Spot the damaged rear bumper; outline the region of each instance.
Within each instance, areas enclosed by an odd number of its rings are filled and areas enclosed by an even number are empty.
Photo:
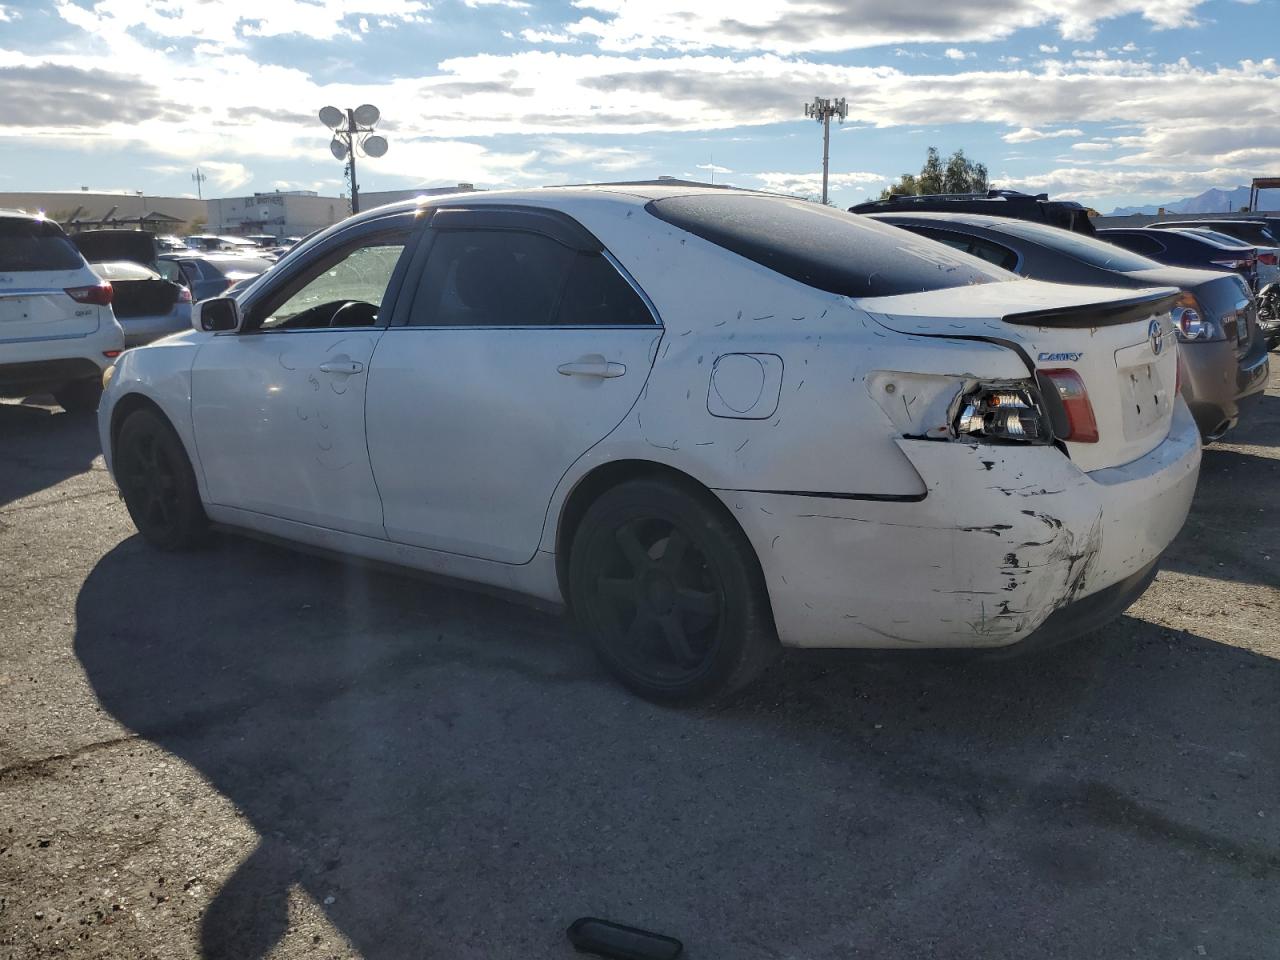
[[[1125,589],[1139,585],[1184,524],[1194,491],[1200,462],[1199,434],[1188,409],[1178,402],[1169,436],[1154,450],[1130,464],[1084,473],[1055,447],[1004,446],[897,439],[929,491],[920,502],[885,503],[833,497],[718,491],[754,543],[768,586],[779,635],[784,645],[806,647],[919,648],[1005,647],[1029,638],[1042,627],[1059,639],[1095,628],[1132,602]],[[1089,604],[1108,608],[1099,623],[1087,615]]]

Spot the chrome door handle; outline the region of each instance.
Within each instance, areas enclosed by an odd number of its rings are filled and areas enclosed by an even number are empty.
[[[562,364],[557,367],[558,374],[569,376],[582,376],[606,379],[619,377],[625,374],[626,368],[624,364],[601,360],[581,360]]]
[[[358,361],[344,360],[325,361],[319,365],[319,371],[327,373],[345,375],[354,375],[363,371],[364,365]]]

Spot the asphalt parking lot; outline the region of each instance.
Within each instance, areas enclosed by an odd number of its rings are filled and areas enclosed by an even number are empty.
[[[1055,652],[997,662],[927,656],[791,655],[743,699],[718,711],[665,710],[631,698],[603,674],[579,636],[561,619],[498,600],[222,535],[204,552],[163,556],[140,543],[102,465],[93,421],[37,405],[0,404],[0,958],[549,958],[572,956],[563,928],[577,916],[596,915],[681,937],[689,958],[1280,958],[1280,375],[1276,377],[1248,426],[1206,452],[1194,512],[1152,589],[1114,625]]]

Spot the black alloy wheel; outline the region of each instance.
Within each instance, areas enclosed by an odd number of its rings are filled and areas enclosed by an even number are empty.
[[[206,531],[207,523],[190,463],[180,441],[169,424],[157,413],[149,409],[140,409],[130,414],[122,425],[116,443],[113,467],[118,485],[134,524],[148,542],[163,549],[181,549],[196,544]]]
[[[691,701],[723,697],[748,684],[767,664],[778,647],[762,579],[752,547],[722,507],[665,480],[638,480],[607,491],[586,513],[576,533],[570,559],[570,600],[606,666],[628,687],[647,698],[664,701]]]

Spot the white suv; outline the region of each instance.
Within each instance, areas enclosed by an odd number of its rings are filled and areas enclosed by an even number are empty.
[[[56,223],[20,212],[0,211],[0,397],[19,397],[50,392],[68,413],[96,410],[103,372],[124,349],[124,334],[111,309],[112,286],[98,277]]]

